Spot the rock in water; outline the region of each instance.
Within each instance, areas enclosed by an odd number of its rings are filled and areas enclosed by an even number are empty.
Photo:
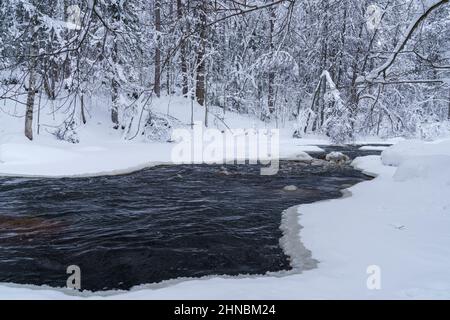
[[[315,160],[311,161],[311,165],[314,166],[324,166],[328,164],[325,160],[317,159],[313,159]]]
[[[296,191],[298,188],[294,185],[289,185],[287,186],[286,186],[282,189],[285,191]]]
[[[225,175],[227,176],[232,174],[227,170],[227,168],[223,166],[221,166],[221,167],[219,173],[220,174]]]
[[[295,157],[297,159],[295,160],[303,161],[307,161],[312,160],[312,157],[308,154],[305,152],[299,152],[301,153],[297,153]]]
[[[342,164],[344,164],[350,161],[350,158],[346,155],[340,152],[338,152],[334,151],[326,155],[325,159],[330,162],[341,165]]]

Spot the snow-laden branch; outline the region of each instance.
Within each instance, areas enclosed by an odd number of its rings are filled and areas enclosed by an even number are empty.
[[[404,36],[398,43],[395,48],[393,52],[385,62],[385,63],[373,70],[368,74],[364,76],[359,77],[356,81],[357,83],[368,82],[372,82],[378,78],[381,74],[391,67],[397,57],[402,51],[414,32],[418,27],[422,21],[423,21],[428,17],[430,13],[449,1],[450,0],[428,0],[429,4],[424,12],[420,14],[412,21],[407,30]]]

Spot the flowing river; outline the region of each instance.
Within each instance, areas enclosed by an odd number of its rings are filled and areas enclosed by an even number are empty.
[[[125,175],[83,178],[48,179],[44,178],[0,178],[0,282],[6,282],[64,287],[67,279],[66,269],[70,264],[81,267],[82,288],[94,291],[116,289],[128,289],[133,286],[182,277],[199,277],[209,275],[261,274],[291,269],[289,259],[280,247],[282,211],[292,206],[342,196],[341,190],[370,178],[347,165],[338,166],[296,161],[281,161],[279,174],[272,176],[261,176],[258,165],[194,165],[158,166]],[[338,148],[352,157],[380,153],[376,151],[359,151],[356,146]],[[287,185],[295,185],[298,189],[294,191],[283,190]],[[324,155],[317,153],[312,156],[320,158]],[[336,148],[326,147],[327,152]]]

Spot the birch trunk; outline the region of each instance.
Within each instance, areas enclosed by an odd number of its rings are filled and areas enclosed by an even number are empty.
[[[26,105],[25,126],[25,135],[29,140],[33,140],[33,132],[32,128],[33,122],[33,118],[34,106],[36,90],[35,85],[36,81],[35,64],[35,59],[31,58],[32,60],[30,64],[29,73],[29,79],[27,99]]]

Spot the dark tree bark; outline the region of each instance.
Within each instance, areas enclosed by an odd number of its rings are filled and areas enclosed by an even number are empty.
[[[81,116],[83,124],[86,124],[87,121],[86,120],[85,112],[84,101],[84,94],[82,93],[80,98],[81,106]]]
[[[112,88],[111,96],[112,100],[111,115],[111,120],[114,125],[113,128],[118,130],[119,126],[118,112],[119,102],[119,84],[117,80],[116,80],[114,76],[111,82],[111,90]],[[114,64],[116,64],[118,60],[117,53],[117,44],[115,41],[112,53],[112,59]]]
[[[323,1],[324,12],[325,14],[324,21],[321,32],[322,43],[321,48],[321,60],[320,71],[321,73],[328,69],[329,54],[328,53],[329,33],[329,29],[328,25],[330,21],[329,2],[328,0]],[[327,90],[327,84],[325,80],[321,81],[320,92],[317,107],[317,115],[315,125],[315,130],[319,130],[323,126],[325,114],[325,101],[324,97]]]
[[[198,103],[203,106],[205,102],[205,82],[206,64],[205,60],[206,42],[206,21],[207,23],[206,14],[206,3],[203,1],[201,1],[201,5],[199,6],[200,12],[199,11],[201,24],[200,27],[200,42],[197,54],[197,58],[196,93],[196,98]]]
[[[154,5],[155,25],[155,29],[157,33],[156,40],[157,38],[157,42],[155,50],[155,60],[154,81],[154,91],[157,97],[160,97],[161,91],[161,58],[160,43],[161,21],[161,4],[160,0],[156,0]]]
[[[275,74],[273,70],[272,69],[269,73],[268,78],[268,109],[270,114],[273,114],[275,111],[275,99],[274,94],[275,96],[274,90]],[[276,16],[275,15],[275,9],[272,7],[269,8],[270,12],[270,19],[269,36],[270,50],[272,55],[274,54],[275,48],[274,41],[273,36],[274,38],[274,28]]]
[[[114,78],[112,81],[112,101],[111,116],[111,120],[114,125],[114,129],[118,129],[119,125],[118,112],[118,90],[119,86],[116,80]]]
[[[448,120],[450,120],[450,90],[449,88],[449,93],[448,97],[449,101],[448,102]]]
[[[51,100],[55,100],[56,98],[56,85],[58,81],[59,74],[58,65],[53,61],[48,61],[47,66],[47,70],[45,70],[44,78],[43,81],[44,89],[46,93],[48,98]]]
[[[182,92],[183,96],[187,96],[189,90],[188,87],[188,72],[186,58],[186,47],[185,42],[184,40],[181,44],[180,49],[181,70],[182,76]],[[177,0],[177,14],[178,20],[182,20],[184,16],[183,13],[183,5],[182,0]],[[182,23],[182,36],[184,36],[184,23]]]

